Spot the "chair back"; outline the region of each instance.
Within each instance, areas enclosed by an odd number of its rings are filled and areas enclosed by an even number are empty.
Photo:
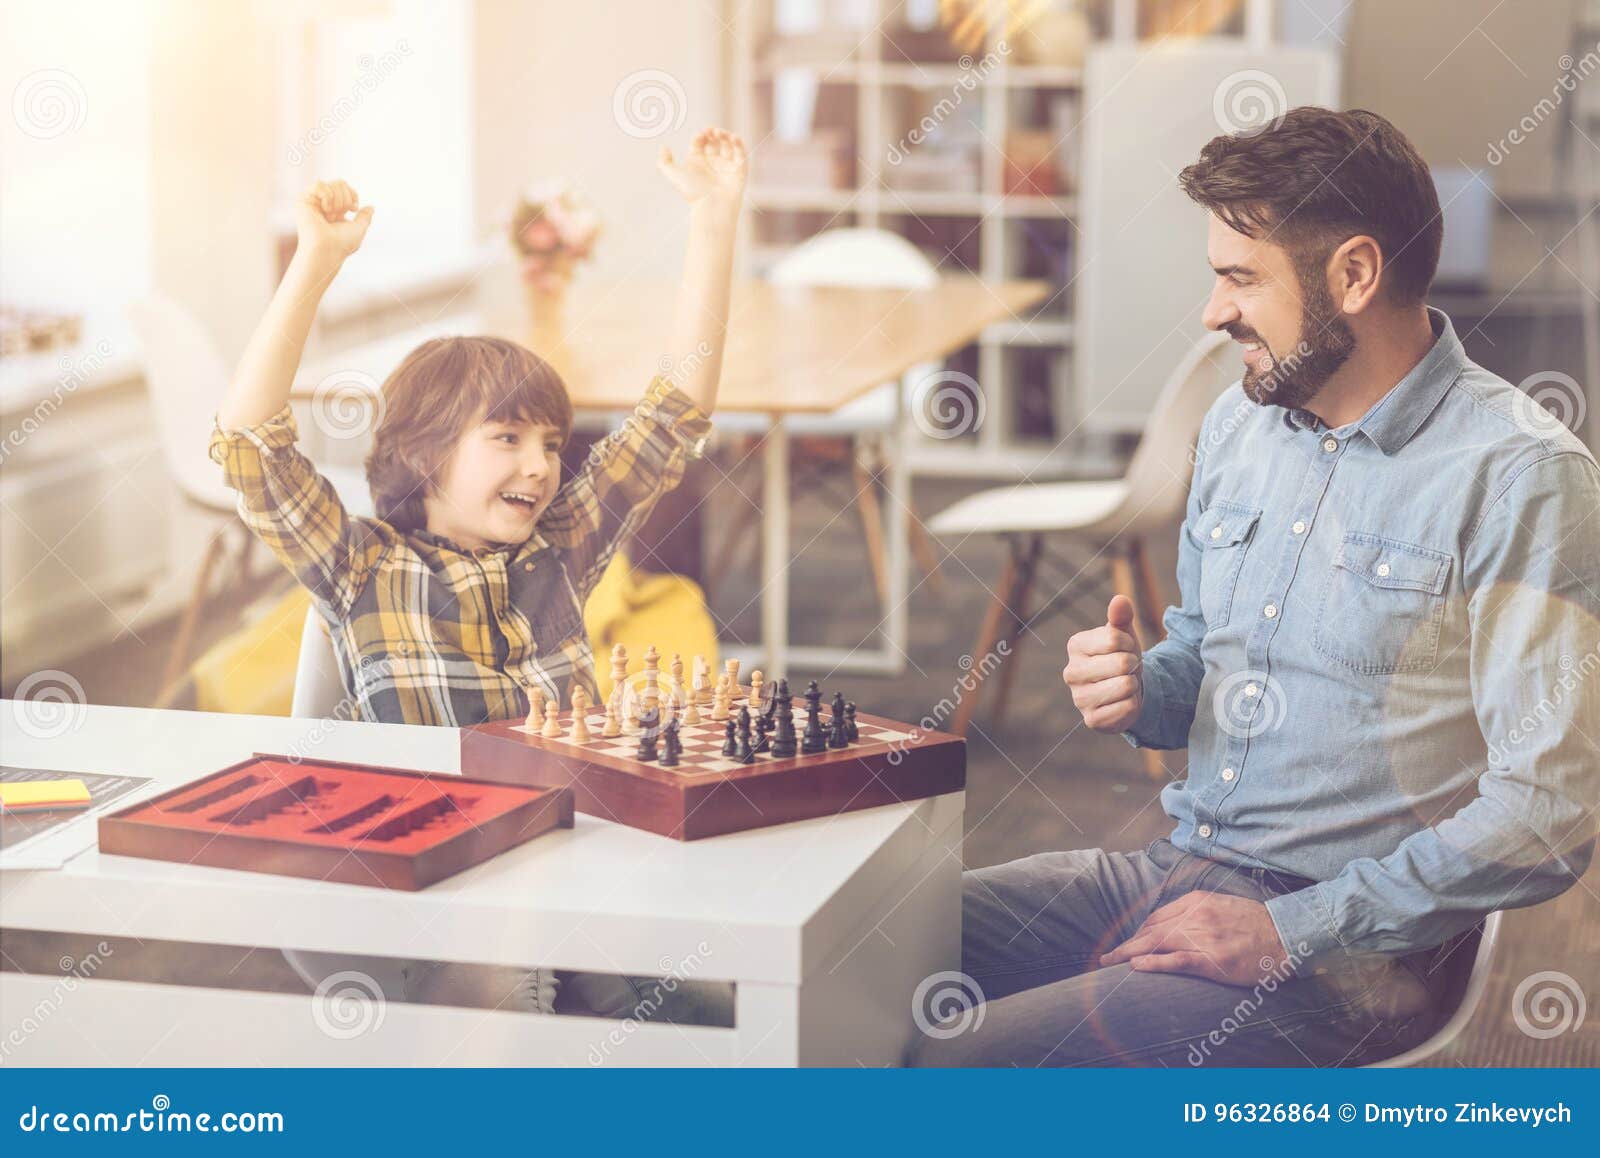
[[[844,228],[817,234],[786,255],[768,272],[768,279],[776,284],[820,286],[907,288],[929,288],[938,282],[938,271],[924,253],[904,237],[884,230],[861,228]]]
[[[1125,476],[1129,494],[1124,509],[1139,512],[1139,523],[1146,527],[1162,527],[1180,519],[1185,507],[1194,461],[1194,450],[1205,414],[1226,387],[1239,377],[1240,365],[1229,349],[1231,340],[1226,333],[1211,332],[1196,342],[1172,373],[1157,398]]]
[[[215,345],[197,319],[174,300],[155,294],[130,306],[129,315],[142,347],[147,385],[165,461],[173,478],[186,497],[209,508],[233,512],[237,497],[223,485],[221,472],[208,456],[207,449],[217,408],[228,383],[228,369]]]
[[[316,606],[307,609],[300,645],[291,708],[291,717],[323,719],[331,718],[339,704],[346,696],[333,647]]]

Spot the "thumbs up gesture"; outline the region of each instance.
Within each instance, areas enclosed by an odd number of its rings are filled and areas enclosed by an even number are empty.
[[[1142,708],[1141,648],[1134,634],[1134,609],[1130,599],[1117,594],[1109,602],[1106,625],[1073,634],[1067,642],[1068,662],[1063,671],[1063,678],[1086,724],[1095,730],[1108,733],[1119,733],[1127,729],[1138,717]]]

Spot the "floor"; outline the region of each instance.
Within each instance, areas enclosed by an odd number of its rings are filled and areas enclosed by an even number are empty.
[[[1013,654],[1018,667],[1008,714],[998,723],[985,704],[969,735],[966,862],[975,867],[1048,850],[1077,848],[1136,849],[1171,830],[1156,798],[1162,783],[1147,776],[1139,754],[1119,739],[1082,729],[1060,682],[1066,636],[1089,623],[1059,619],[1038,625]],[[1581,1021],[1575,1031],[1538,1039],[1519,1029],[1513,1000],[1537,1006],[1548,983],[1600,999],[1600,867],[1593,867],[1579,885],[1551,903],[1507,915],[1488,990],[1470,1026],[1439,1062],[1458,1065],[1600,1065],[1600,1014]],[[915,722],[958,695],[963,663],[1003,561],[999,543],[976,539],[939,544],[938,580],[919,577],[911,596],[911,636],[906,675],[894,679],[832,678],[829,672],[794,672],[843,691],[867,712]],[[796,556],[792,574],[793,635],[797,643],[858,644],[871,633],[878,612],[854,511],[800,498],[795,503]],[[126,647],[73,661],[72,671],[95,673],[84,682],[91,703],[145,703],[164,650],[159,635],[142,651]],[[279,955],[220,948],[185,961],[215,984],[294,990],[301,986]],[[754,569],[760,541],[754,538],[717,586],[711,609],[730,638],[751,638],[758,631],[759,605]],[[82,951],[66,939],[8,935],[0,961],[3,968],[51,968],[59,955]],[[120,946],[103,976],[158,975],[175,948],[150,943]],[[915,492],[915,508],[924,519],[972,488],[972,483],[920,480]],[[747,498],[725,485],[712,488],[705,521],[714,533]],[[1170,588],[1174,546],[1152,544],[1154,562]],[[1106,576],[1092,560],[1074,581],[1103,588]],[[206,623],[206,638],[217,638],[230,624],[221,618]],[[1168,776],[1183,776],[1182,753],[1170,758]],[[1083,606],[1098,606],[1102,597],[1086,589]]]

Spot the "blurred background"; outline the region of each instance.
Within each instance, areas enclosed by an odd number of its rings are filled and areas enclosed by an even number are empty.
[[[1082,732],[1058,680],[1066,635],[1102,619],[1110,590],[1137,589],[1144,612],[1174,598],[1175,521],[1111,535],[1104,525],[1140,469],[1182,489],[1186,448],[1171,391],[1237,375],[1197,344],[1207,286],[1203,216],[1176,191],[1176,174],[1215,133],[1257,130],[1297,103],[1374,109],[1400,126],[1433,167],[1445,213],[1445,250],[1432,301],[1450,314],[1472,355],[1594,446],[1600,339],[1600,3],[1586,0],[1044,0],[1012,4],[931,0],[596,0],[580,5],[504,0],[9,0],[0,11],[0,75],[12,99],[0,129],[0,686],[14,699],[280,714],[293,711],[306,605],[273,559],[247,545],[204,447],[216,401],[293,248],[292,198],[315,179],[345,177],[378,209],[374,230],[326,299],[297,401],[308,452],[330,471],[360,471],[375,386],[416,340],[470,325],[474,308],[548,262],[530,225],[560,206],[589,225],[584,241],[552,259],[582,288],[672,279],[683,254],[683,207],[652,171],[656,151],[716,122],[743,132],[754,155],[738,275],[916,286],[950,279],[1039,284],[1027,309],[1009,312],[888,394],[890,412],[853,411],[792,432],[786,570],[791,676],[847,679],[863,710],[968,734],[968,865],[1066,847],[1137,848],[1169,830],[1155,793],[1184,769],[1182,752],[1151,763],[1118,739]],[[727,415],[712,454],[632,546],[633,569],[614,578],[635,595],[665,576],[714,651],[762,653],[762,416]],[[1518,915],[1484,1009],[1448,1057],[1464,1064],[1600,1064],[1594,1025],[1546,1042],[1517,1030],[1509,995],[1533,969],[1562,969],[1600,991],[1600,907],[1593,873],[1560,901]],[[1058,522],[1034,527],[998,503],[941,523],[940,513],[996,487],[1061,485]],[[616,417],[593,411],[569,449],[574,462]],[[613,617],[589,622],[598,647],[639,628]],[[812,245],[851,230],[831,272]],[[981,695],[963,676],[1003,655]]]

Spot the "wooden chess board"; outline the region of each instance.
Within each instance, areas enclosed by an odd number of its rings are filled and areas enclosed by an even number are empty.
[[[746,765],[722,754],[725,724],[709,720],[679,728],[683,751],[675,768],[637,760],[638,734],[602,738],[603,710],[584,714],[593,738],[585,745],[570,741],[571,712],[561,713],[562,736],[551,738],[536,734],[519,721],[499,721],[462,729],[462,772],[486,780],[571,787],[579,811],[682,840],[688,840],[959,791],[965,786],[965,742],[961,737],[924,732],[889,719],[857,714],[858,740],[843,748],[779,759],[764,751]],[[804,728],[805,711],[796,711],[797,731]],[[825,731],[831,715],[825,707],[821,713]]]
[[[556,788],[534,788],[382,767],[260,754],[99,820],[99,845],[102,852],[412,891],[419,890],[550,830],[573,825],[572,793]]]

